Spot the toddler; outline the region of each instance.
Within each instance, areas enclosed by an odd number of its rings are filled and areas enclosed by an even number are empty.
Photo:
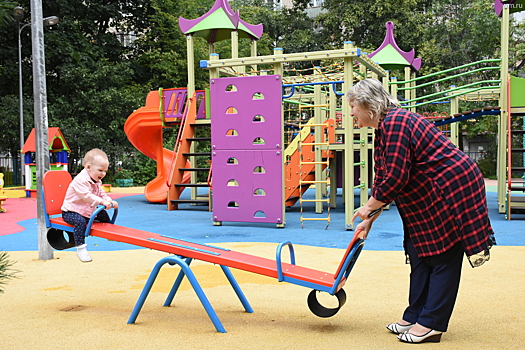
[[[93,149],[87,152],[83,160],[84,169],[73,179],[68,188],[61,208],[63,220],[74,226],[74,237],[78,258],[83,262],[89,262],[93,261],[86,248],[85,239],[85,230],[90,217],[98,205],[103,205],[107,209],[112,208],[118,208],[118,203],[110,198],[103,190],[101,181],[105,176],[108,169],[109,163],[106,153],[99,149]],[[106,210],[101,210],[95,219],[100,222],[110,223],[110,219]]]

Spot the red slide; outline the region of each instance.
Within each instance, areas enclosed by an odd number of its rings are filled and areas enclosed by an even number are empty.
[[[163,147],[162,120],[161,122],[159,105],[160,101],[159,91],[151,91],[146,98],[146,105],[138,109],[131,114],[126,121],[124,127],[125,133],[132,145],[145,155],[157,162],[157,176],[146,185],[144,193],[146,198],[149,202],[160,203],[166,203],[168,190],[167,181],[170,170],[171,163],[173,160],[174,152]],[[184,182],[188,182],[190,174],[185,175]]]

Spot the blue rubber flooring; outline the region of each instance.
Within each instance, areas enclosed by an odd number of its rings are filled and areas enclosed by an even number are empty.
[[[284,228],[278,228],[273,224],[260,224],[236,222],[223,222],[223,226],[214,226],[211,219],[212,214],[207,207],[183,205],[176,211],[167,211],[166,205],[148,203],[142,194],[119,198],[119,212],[116,224],[166,235],[199,243],[246,242],[259,242],[278,243],[289,240],[294,244],[333,248],[345,248],[355,232],[345,230],[344,207],[341,203],[330,210],[331,222],[327,229],[325,221],[306,221],[303,229],[300,220],[300,208],[298,204],[286,210],[286,224]],[[395,206],[391,206],[389,210],[383,212],[376,221],[365,245],[365,250],[388,251],[402,250],[403,233],[401,220]],[[525,246],[525,215],[513,215],[513,221],[506,220],[504,215],[498,213],[496,192],[487,192],[490,219],[496,236],[497,244],[503,246]],[[19,222],[26,229],[21,232],[0,237],[0,251],[38,251],[37,232],[37,218]],[[123,243],[109,241],[95,237],[88,237],[86,241],[91,251],[107,251],[135,249],[139,247]],[[302,208],[304,217],[327,217],[327,212],[316,214],[312,202]],[[314,196],[314,191],[309,189],[307,196]],[[341,201],[340,195],[337,201]]]

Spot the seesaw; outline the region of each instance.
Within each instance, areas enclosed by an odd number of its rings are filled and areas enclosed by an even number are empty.
[[[105,207],[99,206],[90,219],[86,231],[86,236],[90,235],[111,240],[166,252],[174,255],[163,258],[156,263],[128,320],[128,324],[135,322],[160,270],[165,264],[178,265],[181,269],[163,306],[170,306],[185,275],[186,276],[218,332],[226,332],[214,310],[190,267],[191,262],[195,259],[219,265],[238,297],[246,312],[253,313],[252,309],[229,268],[234,268],[278,279],[278,281],[302,286],[312,289],[307,298],[309,309],[318,317],[330,317],[336,314],[346,301],[346,294],[343,287],[364,245],[364,241],[358,238],[358,231],[353,237],[335,274],[299,266],[295,264],[295,255],[292,243],[288,241],[280,243],[277,248],[275,260],[260,257],[206,244],[195,243],[169,236],[121,226],[114,224],[118,213],[115,209],[110,223],[94,222],[94,218]],[[49,229],[47,235],[48,241],[53,248],[60,250],[74,247],[72,226],[63,221],[60,208],[69,184],[73,180],[67,171],[49,171],[44,174],[42,192],[46,224]],[[336,297],[338,302],[337,308],[326,308],[318,302],[316,291],[326,292]],[[285,246],[289,249],[291,263],[282,262],[282,251]]]

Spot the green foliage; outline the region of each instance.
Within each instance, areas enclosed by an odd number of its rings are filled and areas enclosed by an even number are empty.
[[[273,9],[273,4],[258,0],[245,0],[239,1],[237,0],[232,3],[233,8],[239,10],[241,14],[241,18],[249,23],[256,24],[262,23],[264,28],[264,33],[257,45],[258,55],[269,55],[273,53],[273,49],[277,47],[282,48],[285,53],[303,52],[316,51],[330,48],[330,46],[323,36],[320,31],[314,29],[315,23],[301,8],[283,8],[280,10]],[[293,62],[294,68],[299,68],[312,67],[313,62]],[[243,51],[239,52],[247,56],[250,54],[247,43]],[[226,42],[226,49],[230,45]]]
[[[467,2],[459,2],[452,0],[432,1],[432,7],[428,9],[432,17],[427,23],[418,54],[423,56],[423,65],[420,74],[426,74],[489,58],[499,58],[500,22],[493,9],[493,1],[481,0],[475,0]],[[474,78],[481,79],[488,79],[494,75],[485,72]]]
[[[19,271],[12,268],[12,266],[17,262],[9,260],[9,256],[7,252],[0,251],[0,293],[3,293],[4,291],[2,288],[3,285],[6,285],[8,280],[18,277],[16,275]]]
[[[498,175],[496,174],[497,168],[496,163],[494,159],[488,158],[491,156],[487,154],[486,156],[485,156],[477,162],[479,168],[482,173],[484,178],[494,179]]]
[[[17,7],[17,2],[7,1],[0,1],[0,26],[5,25],[9,25],[13,20],[13,10],[16,5]]]
[[[328,11],[318,16],[316,21],[323,29],[323,40],[340,48],[344,41],[353,41],[357,46],[370,52],[381,45],[384,38],[386,22],[393,21],[395,25],[395,36],[403,39],[397,41],[402,50],[408,51],[414,48],[418,49],[427,23],[430,16],[426,10],[430,1],[420,0],[401,0],[395,1],[373,0],[358,0],[354,1],[338,0],[326,0],[322,6]],[[295,0],[298,4],[305,6],[309,0]]]
[[[135,186],[144,186],[155,177],[156,173],[156,162],[150,158],[149,158],[138,152],[135,152],[131,157],[127,158],[123,164],[126,168],[126,174],[127,178],[133,178]]]

